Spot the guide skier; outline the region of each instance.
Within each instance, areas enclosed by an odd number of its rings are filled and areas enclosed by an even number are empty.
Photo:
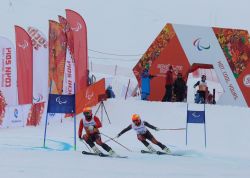
[[[96,154],[102,154],[102,152],[95,146],[94,142],[99,145],[112,156],[117,156],[117,155],[107,144],[102,142],[99,130],[102,126],[102,124],[97,116],[93,116],[91,107],[85,107],[83,110],[83,112],[84,118],[81,119],[79,125],[78,135],[79,139],[83,139],[92,149]],[[83,136],[82,133],[84,127],[86,133]]]
[[[142,142],[149,150],[149,151],[154,153],[157,151],[145,140],[147,139],[151,141],[152,143],[157,145],[165,152],[169,154],[171,153],[170,149],[164,145],[160,142],[155,139],[154,137],[146,127],[148,127],[157,131],[161,130],[160,129],[154,126],[153,126],[147,122],[146,121],[142,121],[139,115],[137,114],[133,114],[132,117],[132,124],[131,124],[120,132],[117,136],[118,137],[119,137],[126,132],[132,129],[133,129],[136,131],[138,140]]]

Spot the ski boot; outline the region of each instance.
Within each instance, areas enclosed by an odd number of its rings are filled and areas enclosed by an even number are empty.
[[[118,156],[114,150],[113,152],[112,148],[108,153],[109,153],[109,155],[113,157],[117,157]]]
[[[95,154],[99,155],[103,153],[95,146],[93,146],[92,149],[93,150]]]
[[[148,145],[147,148],[148,148],[150,152],[155,153],[156,153],[156,150],[150,145]]]
[[[170,154],[171,152],[169,148],[167,147],[166,146],[163,150],[165,153]]]

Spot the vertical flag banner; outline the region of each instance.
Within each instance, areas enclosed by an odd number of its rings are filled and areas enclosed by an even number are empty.
[[[48,89],[48,42],[46,36],[40,31],[36,28],[32,27],[28,27],[27,31],[32,41],[33,49],[33,103],[37,103],[47,101]]]
[[[64,71],[66,55],[66,51],[67,45],[65,32],[64,34],[62,25],[57,22],[49,20],[49,24],[49,83],[53,82],[52,83],[51,93],[58,94],[62,94],[63,88]]]
[[[8,39],[0,36],[0,76],[1,74],[0,81],[0,89],[2,93],[1,97],[3,97],[6,104],[9,105],[17,105],[17,87],[16,62],[16,55],[15,48],[12,42]]]
[[[22,105],[23,104],[28,104],[32,103],[33,99],[33,51],[31,39],[26,31],[22,28],[18,26],[15,26],[16,42],[16,49],[17,69],[17,77],[18,97],[18,104]]]
[[[64,17],[60,16],[59,17],[59,21],[60,23],[63,27],[64,31],[66,34],[67,41],[67,45],[66,58],[64,75],[63,88],[63,94],[69,94],[67,95],[74,94],[75,73],[75,67],[73,55],[74,53],[74,45],[73,34],[71,30],[70,25]]]
[[[77,13],[71,10],[67,9],[66,12],[66,18],[70,25],[71,29],[73,33],[74,45],[74,56],[73,56],[75,60],[75,84],[76,90],[75,88],[76,98],[76,110],[83,107],[83,105],[78,105],[80,104],[82,99],[84,99],[80,97],[86,92],[87,86],[87,80],[88,76],[87,75],[88,62],[87,35],[87,31],[86,24],[83,18]]]

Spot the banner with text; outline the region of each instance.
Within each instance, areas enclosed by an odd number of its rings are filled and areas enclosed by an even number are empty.
[[[15,48],[12,42],[8,39],[4,37],[0,37],[0,56],[1,60],[0,65],[0,70],[1,74],[0,81],[1,82],[0,89],[2,92],[2,98],[3,96],[6,103],[6,104],[11,105],[17,105],[17,85],[16,62],[16,53]]]
[[[80,108],[83,106],[81,105],[77,105],[81,103],[82,95],[84,95],[87,89],[88,84],[87,80],[88,78],[87,74],[88,64],[88,58],[87,37],[87,31],[86,24],[83,18],[77,13],[71,10],[67,9],[66,12],[66,18],[70,25],[71,29],[73,33],[74,45],[74,54],[73,56],[75,60],[75,83],[76,103],[76,108]]]
[[[48,42],[46,37],[41,31],[36,28],[32,27],[28,27],[27,31],[32,41],[33,49],[33,103],[37,103],[47,101],[48,93]]]

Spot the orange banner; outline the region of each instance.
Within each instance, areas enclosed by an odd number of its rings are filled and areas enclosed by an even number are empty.
[[[74,55],[73,57],[74,53],[74,40],[73,33],[71,29],[70,25],[66,18],[65,18],[62,16],[58,16],[60,24],[63,26],[64,32],[66,33],[67,45],[68,49],[69,48],[70,55],[71,55],[73,59]]]
[[[78,97],[79,97],[76,104],[76,114],[78,114],[82,112],[83,107],[89,106],[93,106],[97,104],[102,100],[106,99],[105,90],[105,79],[102,79],[97,82],[93,84],[88,87],[85,94],[81,92],[82,93],[78,93]]]
[[[49,20],[49,25],[49,85],[51,82],[51,93],[54,94],[62,94],[63,88],[64,71],[66,58],[66,49],[67,47],[66,36],[63,30],[63,26],[57,22]]]
[[[27,32],[22,28],[18,26],[15,26],[16,42],[16,52],[17,72],[17,77],[18,97],[18,104],[31,104],[33,100],[33,48],[31,39]]]

